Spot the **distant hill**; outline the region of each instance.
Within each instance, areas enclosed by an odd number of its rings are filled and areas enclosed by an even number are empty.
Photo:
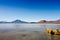
[[[29,23],[24,21],[19,20],[15,20],[11,22],[1,21],[0,22],[1,23]]]
[[[42,20],[36,23],[49,23],[56,24],[60,24],[60,20],[50,21],[44,20]]]
[[[10,22],[12,23],[27,23],[27,22],[19,20],[15,20],[15,21]]]
[[[39,21],[39,23],[43,23],[48,22],[46,20],[43,20]]]

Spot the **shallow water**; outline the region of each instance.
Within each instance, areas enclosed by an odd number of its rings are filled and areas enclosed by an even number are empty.
[[[60,35],[47,35],[46,32],[46,28],[55,29],[60,29],[60,24],[0,24],[0,40],[60,40]]]

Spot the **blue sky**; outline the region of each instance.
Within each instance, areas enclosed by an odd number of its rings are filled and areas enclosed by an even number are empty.
[[[23,20],[21,21],[33,22],[31,21],[35,22],[34,21],[47,20],[55,20],[60,19],[60,1],[58,0],[0,0],[0,21],[12,21],[18,19]]]

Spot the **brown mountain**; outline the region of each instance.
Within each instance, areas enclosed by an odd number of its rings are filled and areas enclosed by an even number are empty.
[[[39,21],[39,23],[46,23],[48,21],[44,20],[40,20],[42,21]]]
[[[49,23],[56,24],[60,24],[60,19],[58,20],[52,21],[42,20],[37,23]]]

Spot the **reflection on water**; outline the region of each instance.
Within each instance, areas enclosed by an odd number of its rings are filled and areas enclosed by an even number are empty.
[[[60,25],[58,24],[0,24],[0,40],[60,40],[60,35],[47,35],[46,32],[46,28],[55,29],[60,29]]]

